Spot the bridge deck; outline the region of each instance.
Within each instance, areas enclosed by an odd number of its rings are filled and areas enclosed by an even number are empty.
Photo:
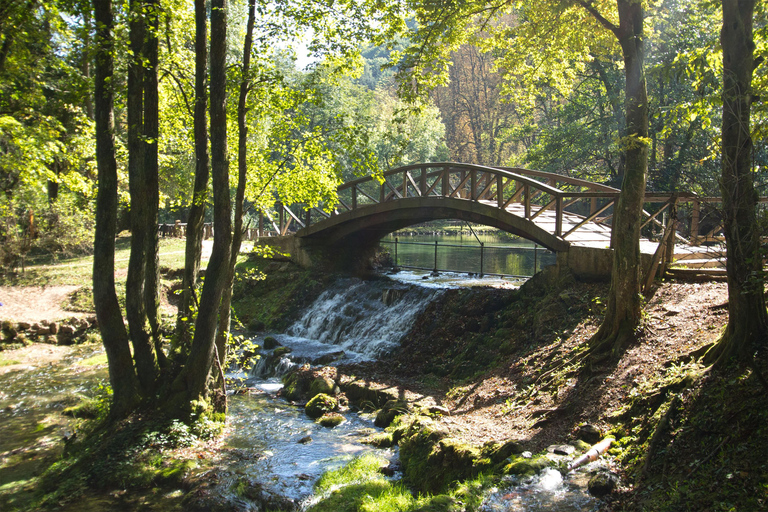
[[[591,221],[583,224],[564,238],[573,245],[602,248],[610,248],[611,236],[611,230],[610,226]],[[555,210],[547,209],[542,210],[542,206],[530,205],[531,215],[535,217],[535,224],[544,229],[549,233],[554,235],[556,231],[557,215]],[[586,217],[565,211],[562,215],[562,229],[565,234],[583,222]],[[522,203],[512,203],[505,209],[512,214],[524,218],[525,208]],[[493,201],[479,201],[491,206],[495,206]]]

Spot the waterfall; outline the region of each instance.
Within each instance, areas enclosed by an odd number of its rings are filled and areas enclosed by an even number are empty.
[[[372,359],[387,353],[396,347],[403,336],[408,332],[419,313],[442,291],[413,285],[405,285],[387,280],[364,281],[346,277],[338,281],[321,295],[286,332],[289,337],[315,341],[326,346],[332,345],[334,350],[342,350],[346,353],[354,353],[358,359]]]

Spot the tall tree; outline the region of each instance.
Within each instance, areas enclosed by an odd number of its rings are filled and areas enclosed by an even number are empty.
[[[639,234],[647,171],[648,147],[648,105],[644,69],[644,3],[640,0],[547,0],[539,2],[515,2],[511,4],[503,0],[451,4],[447,7],[439,3],[416,3],[417,17],[422,26],[413,36],[413,44],[401,54],[401,91],[408,97],[418,96],[446,79],[449,54],[470,37],[477,38],[480,29],[488,30],[493,36],[480,40],[485,48],[497,48],[500,53],[508,52],[512,57],[505,56],[500,65],[506,65],[510,60],[520,66],[523,74],[540,77],[549,72],[549,81],[565,89],[572,83],[576,70],[583,69],[591,57],[592,47],[620,45],[625,73],[625,114],[626,132],[621,141],[625,164],[620,196],[614,211],[613,248],[614,252],[611,285],[605,319],[591,342],[592,352],[619,351],[632,336],[640,320],[640,263]],[[515,16],[515,23],[494,25],[494,17],[511,11]],[[611,35],[612,41],[595,32],[596,26]]]
[[[115,417],[122,417],[137,404],[137,382],[130,351],[128,336],[123,321],[115,290],[114,271],[114,259],[118,196],[117,165],[115,153],[113,106],[114,102],[113,79],[114,61],[113,16],[111,0],[93,0],[96,28],[95,104],[98,183],[94,248],[93,285],[94,302],[97,318],[109,365],[110,382],[113,392],[113,400],[110,412]]]
[[[188,327],[192,320],[192,304],[195,297],[202,252],[203,225],[208,194],[209,168],[207,120],[207,66],[208,58],[207,13],[205,0],[195,0],[195,92],[194,117],[195,174],[192,203],[190,207],[186,232],[185,265],[177,326],[177,336],[186,343],[189,337]]]
[[[756,0],[723,0],[722,5],[723,20],[721,34],[723,61],[722,170],[720,184],[722,194],[724,231],[727,249],[726,263],[729,298],[729,321],[721,339],[707,355],[707,361],[723,364],[735,358],[746,363],[751,363],[756,351],[768,349],[768,317],[764,296],[764,283],[762,275],[761,233],[758,227],[756,215],[757,197],[753,184],[752,167],[754,149],[750,126],[750,111],[753,100],[752,83],[753,72],[757,64],[753,55],[755,48],[753,37],[753,16]]]
[[[237,113],[238,139],[238,179],[235,196],[234,223],[230,260],[220,306],[218,331],[216,345],[216,352],[222,364],[227,355],[227,342],[230,330],[231,314],[231,303],[236,263],[241,246],[243,231],[243,213],[247,174],[247,154],[248,128],[246,120],[248,95],[251,87],[251,55],[253,43],[253,34],[255,22],[255,0],[248,0],[248,18],[243,49],[243,55]]]
[[[641,312],[640,289],[641,273],[639,240],[648,164],[648,102],[644,70],[644,13],[642,1],[634,0],[617,0],[618,25],[611,22],[596,9],[591,0],[578,0],[580,4],[607,29],[613,33],[621,46],[625,70],[625,109],[626,135],[622,141],[625,157],[625,170],[619,198],[615,207],[612,236],[613,254],[613,265],[611,275],[611,285],[605,317],[601,326],[591,341],[592,348],[598,352],[608,349],[617,354],[631,338],[640,320]]]
[[[210,93],[211,172],[213,189],[214,237],[212,252],[206,271],[206,277],[202,290],[192,346],[183,372],[186,394],[190,401],[206,396],[209,373],[215,360],[220,366],[222,362],[216,353],[215,341],[219,308],[229,265],[232,235],[228,153],[227,148],[226,81],[227,0],[211,0]]]
[[[130,47],[132,55],[128,65],[128,80],[127,103],[129,187],[131,199],[131,249],[126,286],[126,312],[139,382],[143,393],[148,396],[153,392],[159,372],[158,364],[149,321],[149,310],[154,304],[147,304],[147,297],[154,294],[150,288],[154,280],[148,271],[148,261],[154,254],[150,255],[152,240],[156,235],[156,217],[157,205],[152,203],[158,192],[152,188],[157,185],[157,134],[152,139],[152,131],[157,127],[157,54],[157,44],[151,45],[153,26],[148,27],[147,21],[152,7],[147,0],[131,0],[129,12],[129,29]],[[147,93],[154,86],[155,91]]]

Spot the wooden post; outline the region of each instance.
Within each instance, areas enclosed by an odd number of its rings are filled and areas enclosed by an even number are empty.
[[[357,187],[353,185],[352,190],[352,196],[351,200],[352,204],[352,210],[355,210],[357,207]]]
[[[524,218],[530,219],[531,215],[530,192],[530,185],[527,183],[523,183],[523,191],[524,213]]]
[[[563,206],[563,199],[559,194],[556,199],[556,220],[555,235],[559,237],[562,235]]]
[[[442,192],[442,196],[447,197],[450,192],[449,175],[449,171],[447,166],[442,169],[441,177],[442,183],[441,182]]]
[[[259,235],[260,237],[264,236],[264,215],[263,211],[259,211],[258,236]]]
[[[502,209],[504,205],[504,178],[500,175],[496,176],[497,183],[496,190],[498,208]]]
[[[477,174],[475,170],[470,170],[470,199],[474,201],[478,199],[477,194]]]
[[[426,166],[421,168],[420,183],[420,194],[422,197],[426,196],[427,192],[427,170]]]
[[[691,228],[691,232],[690,236],[692,245],[698,245],[699,237],[699,232],[700,212],[701,202],[694,198],[693,202],[692,213]]]
[[[403,199],[408,197],[408,171],[406,170],[407,171],[403,171],[403,180],[402,191],[402,195]]]
[[[534,247],[534,267],[533,274],[534,276],[537,272],[537,252],[538,246],[535,242]]]
[[[435,241],[434,260],[434,264],[433,273],[437,274],[437,259],[438,247],[438,243],[439,242]]]

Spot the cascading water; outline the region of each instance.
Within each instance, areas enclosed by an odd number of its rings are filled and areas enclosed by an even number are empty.
[[[259,352],[260,357],[244,382],[250,392],[231,396],[229,403],[229,423],[232,431],[225,442],[228,448],[251,451],[260,455],[230,465],[229,472],[256,480],[266,492],[288,498],[297,502],[311,494],[314,482],[325,472],[347,463],[353,457],[375,449],[358,441],[373,429],[372,419],[349,412],[344,413],[346,422],[332,429],[322,427],[306,416],[301,408],[291,407],[272,395],[282,386],[275,377],[285,374],[295,363],[328,364],[339,359],[348,362],[374,359],[395,349],[418,315],[442,291],[381,279],[365,281],[346,277],[337,281],[321,295],[285,333],[255,337],[254,342],[262,347]],[[393,458],[394,450],[378,451],[382,455]],[[224,494],[230,493],[223,484]]]
[[[298,320],[283,334],[274,335],[280,344],[290,348],[290,354],[283,350],[262,350],[262,356],[251,372],[251,376],[263,378],[282,375],[295,363],[328,364],[340,359],[348,362],[374,359],[395,349],[401,339],[411,327],[417,316],[443,290],[399,283],[385,279],[365,281],[353,278],[344,278],[337,281],[317,298]]]

